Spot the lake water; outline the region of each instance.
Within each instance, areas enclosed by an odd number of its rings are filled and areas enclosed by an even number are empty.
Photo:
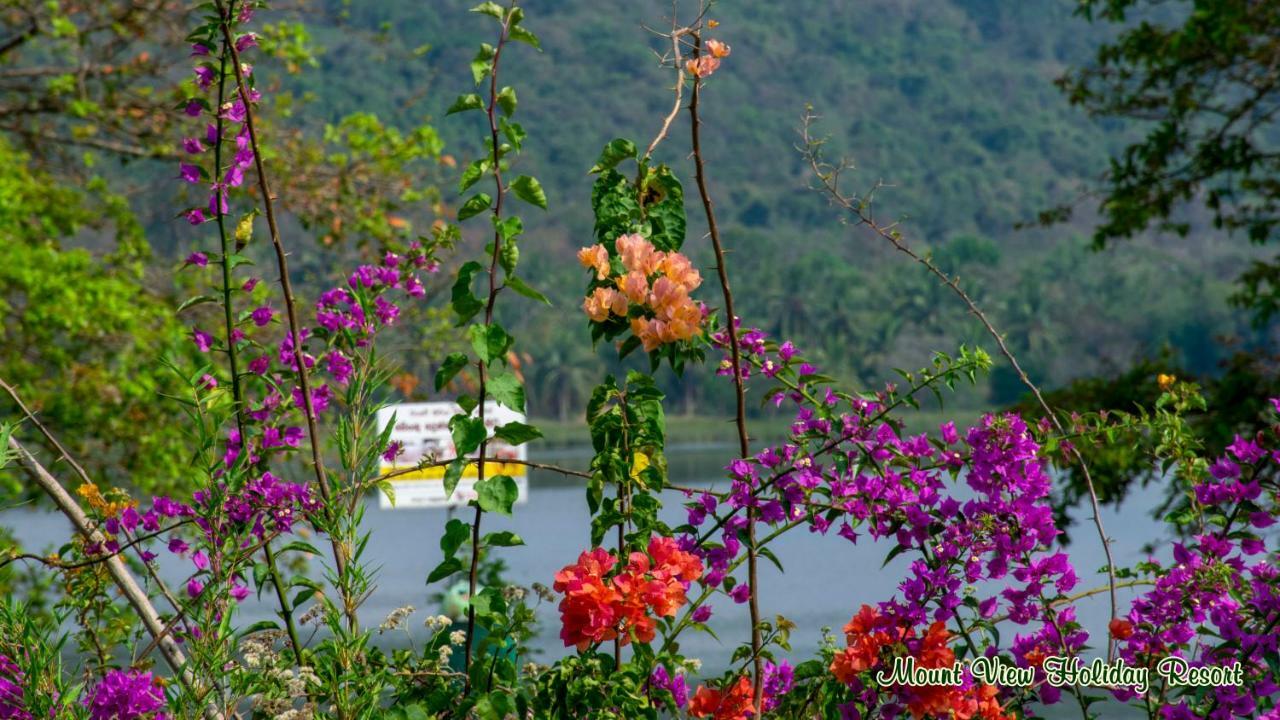
[[[798,625],[792,635],[793,660],[812,658],[825,626],[837,632],[863,602],[872,604],[892,596],[909,560],[904,555],[880,569],[889,545],[872,543],[864,533],[856,546],[835,535],[819,536],[799,527],[770,544],[786,570],[783,574],[765,559],[760,562],[760,609],[766,619],[781,614]],[[422,633],[422,619],[440,611],[426,598],[444,588],[439,584],[428,588],[424,578],[443,558],[437,541],[452,511],[443,509],[379,509],[377,498],[370,495],[365,520],[372,533],[366,554],[371,564],[379,567],[376,590],[361,611],[362,622],[377,626],[393,609],[410,604],[417,609],[408,626]],[[483,530],[511,530],[521,535],[528,545],[499,551],[509,565],[508,581],[525,586],[538,581],[550,587],[554,573],[589,546],[589,517],[582,480],[535,469],[530,476],[528,502],[516,506],[513,518],[485,515]],[[1115,561],[1123,567],[1145,558],[1140,546],[1162,537],[1163,527],[1149,516],[1149,509],[1161,498],[1162,489],[1151,487],[1135,492],[1119,510],[1103,509],[1103,520],[1114,541]],[[715,674],[723,669],[736,644],[749,637],[748,607],[722,597],[716,600],[710,625],[723,643],[706,634],[686,631],[681,640],[686,656],[703,658],[704,669]],[[734,451],[727,445],[672,446],[668,454],[672,482],[685,486],[710,487],[725,484],[722,468]],[[68,538],[69,522],[50,511],[12,510],[0,516],[30,550],[57,546]],[[1084,524],[1074,529],[1075,543],[1069,548],[1080,579],[1077,591],[1105,584],[1105,575],[1093,574],[1106,563],[1086,512]],[[536,661],[548,664],[566,652],[558,639],[558,617],[553,604],[540,606],[541,633]],[[1079,603],[1079,618],[1093,637],[1104,638],[1110,613],[1105,592]],[[583,469],[590,460],[590,448],[531,451],[529,459]],[[268,591],[260,604],[251,597],[239,610],[244,624],[274,616]],[[684,522],[683,495],[673,491],[664,497],[663,519],[674,526]],[[186,567],[163,552],[162,575],[184,582]],[[1121,608],[1127,607],[1134,590],[1120,589]],[[470,521],[471,509],[463,509],[460,516]]]

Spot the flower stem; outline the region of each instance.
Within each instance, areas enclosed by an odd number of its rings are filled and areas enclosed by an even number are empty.
[[[707,220],[709,233],[716,258],[716,268],[725,304],[726,324],[729,341],[736,396],[736,422],[740,455],[744,459],[750,455],[749,439],[746,425],[745,392],[741,369],[741,360],[732,293],[727,273],[721,237],[706,182],[705,167],[700,140],[700,125],[699,106],[701,79],[695,76],[689,108],[691,119],[691,140],[698,189]],[[755,509],[753,505],[747,505],[747,551],[749,594],[749,612],[752,625],[751,638],[754,671],[753,684],[753,707],[761,708],[763,672],[761,645]],[[699,33],[693,32],[695,59],[701,55],[702,41]]]
[[[322,458],[318,427],[309,384],[296,305],[289,277],[287,255],[282,242],[274,210],[274,202],[265,170],[254,119],[254,113],[243,71],[231,32],[231,19],[223,0],[215,0],[220,19],[220,26],[224,41],[231,58],[238,94],[245,108],[245,124],[248,134],[269,231],[275,253],[293,348],[294,360],[303,402],[313,465],[318,487],[326,508],[330,507],[332,493],[326,475]],[[336,571],[340,575],[345,574],[349,552],[337,538],[331,538]],[[345,597],[343,604],[349,627],[354,632],[358,627],[355,604]]]

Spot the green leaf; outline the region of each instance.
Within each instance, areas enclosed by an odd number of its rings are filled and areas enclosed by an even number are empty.
[[[544,295],[530,286],[523,280],[517,276],[509,275],[505,281],[506,286],[510,288],[517,293],[523,296],[543,303],[547,305],[552,305],[551,301]]]
[[[495,55],[495,49],[490,45],[486,43],[482,43],[480,49],[471,62],[470,65],[474,80],[477,85],[491,72],[492,62]]]
[[[487,193],[479,193],[466,201],[459,209],[457,215],[457,220],[460,222],[470,218],[483,212],[489,208],[492,202],[492,198]]]
[[[679,250],[685,238],[686,224],[683,190],[679,181],[665,165],[655,170],[646,183],[646,198],[644,211],[651,227],[650,240],[659,249],[665,251]]]
[[[477,160],[469,164],[462,174],[459,180],[458,193],[463,193],[481,179],[490,167],[490,161],[486,159],[482,160]]]
[[[470,537],[471,525],[455,518],[449,520],[446,526],[445,531],[440,540],[440,547],[446,557],[453,557],[461,546]]]
[[[495,427],[495,436],[504,440],[513,446],[523,444],[532,440],[543,437],[542,433],[537,427],[516,421]]]
[[[519,379],[511,371],[502,371],[489,378],[487,384],[487,393],[500,404],[518,412],[525,412],[525,391]]]
[[[458,352],[448,354],[435,375],[435,388],[437,392],[441,391],[444,387],[468,362],[468,358],[464,353]]]
[[[522,538],[516,533],[508,531],[499,531],[485,535],[482,542],[484,546],[507,547],[521,546],[525,544]]]
[[[522,175],[511,182],[511,188],[520,199],[545,210],[547,209],[547,198],[538,180],[530,176]]]
[[[457,113],[474,110],[484,110],[484,104],[480,96],[474,93],[459,95],[455,101],[447,110],[446,116]]]
[[[511,477],[504,475],[496,475],[475,483],[477,501],[481,509],[487,512],[496,512],[506,515],[511,515],[512,507],[518,496],[518,488],[515,482]]]
[[[523,233],[523,226],[522,222],[518,216],[511,216],[509,217],[500,219],[494,218],[494,226],[500,237],[505,242],[517,237]]]
[[[500,119],[500,126],[503,134],[518,152],[522,146],[523,140],[527,137],[527,133],[519,122],[510,122],[504,117]]]
[[[430,584],[446,578],[456,573],[460,572],[463,568],[461,561],[456,557],[449,557],[439,564],[428,576],[426,582]]]
[[[595,165],[589,170],[589,174],[594,174],[614,168],[625,159],[635,159],[638,153],[637,146],[630,140],[619,138],[611,141],[605,146]]]
[[[467,460],[463,458],[456,459],[447,466],[443,479],[443,484],[447,499],[451,497],[459,482],[463,471],[467,464]]]
[[[509,37],[511,40],[524,42],[540,50],[540,42],[538,38],[535,34],[520,26],[513,26],[509,28]]]
[[[503,20],[504,11],[502,7],[497,3],[490,0],[471,8],[470,12],[479,13],[489,15],[499,20]]]
[[[209,295],[199,295],[188,299],[181,304],[174,313],[179,314],[189,308],[200,304],[218,302],[217,298]]]
[[[450,419],[449,424],[458,459],[465,459],[464,456],[477,450],[487,435],[484,424],[478,417],[471,417],[463,415],[455,415]]]
[[[513,342],[513,338],[497,323],[472,325],[469,329],[469,335],[472,346],[480,360],[486,364],[490,363],[492,360],[504,357],[508,349]]]
[[[509,86],[505,86],[499,93],[496,98],[500,109],[505,115],[510,116],[514,114],[517,106],[517,100],[515,90]]]
[[[469,261],[460,268],[452,289],[451,306],[459,317],[458,326],[464,324],[480,310],[485,306],[471,291],[471,286],[474,276],[484,268],[476,261]]]
[[[478,405],[478,401],[474,395],[462,395],[456,399],[457,404],[462,408],[463,412],[470,414]]]

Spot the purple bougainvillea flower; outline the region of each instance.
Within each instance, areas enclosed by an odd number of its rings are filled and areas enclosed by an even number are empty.
[[[147,718],[166,720],[164,710],[166,702],[162,687],[152,673],[146,672],[113,670],[105,675],[95,687],[87,693],[81,704],[88,709],[91,720],[140,720]]]
[[[214,339],[209,333],[202,331],[197,328],[192,331],[193,340],[200,351],[207,352],[211,349]]]

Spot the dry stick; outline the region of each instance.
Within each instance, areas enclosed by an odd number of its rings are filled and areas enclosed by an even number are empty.
[[[671,125],[681,108],[683,89],[685,82],[685,74],[681,64],[680,40],[681,36],[690,33],[690,28],[677,29],[673,27],[670,37],[672,44],[672,60],[676,73],[676,80],[673,105],[670,111],[665,117],[662,126],[647,148],[644,156],[645,160],[649,159],[658,145],[664,140],[668,133]]]
[[[246,127],[258,177],[258,185],[263,198],[264,211],[277,261],[293,349],[308,431],[313,466],[319,489],[326,508],[330,507],[331,493],[322,458],[318,427],[311,396],[296,307],[288,272],[287,255],[283,246],[274,211],[273,199],[265,171],[254,122],[252,105],[230,27],[230,21],[223,0],[215,0],[219,15],[223,38],[230,53],[239,96],[244,105]],[[340,577],[345,574],[347,562],[346,550],[337,538],[330,537],[337,573]],[[356,608],[344,592],[343,603],[349,629],[355,631],[358,627]]]
[[[220,201],[216,205],[216,221],[220,237],[222,283],[225,329],[237,429],[243,443],[246,437],[244,422],[244,405],[235,341],[233,335],[234,326],[232,310],[231,269],[228,254],[228,242],[222,205]],[[303,662],[293,611],[283,588],[275,557],[269,543],[265,543],[264,552],[270,576],[292,646],[296,662],[301,666]],[[224,120],[220,111],[216,117],[216,141],[214,145],[214,177],[216,187],[222,184],[222,149]],[[218,105],[219,110],[225,99],[226,63],[228,52],[228,44],[224,38],[219,70]]]
[[[927,257],[918,254],[905,244],[899,233],[879,225],[865,210],[864,206],[841,194],[837,181],[841,168],[824,165],[817,153],[818,143],[812,139],[809,132],[814,116],[807,112],[802,124],[803,154],[833,203],[854,215],[858,222],[889,242],[898,250],[923,266],[956,294],[979,320],[1017,374],[1022,384],[1030,390],[1038,403],[1060,434],[1067,434],[1064,426],[1045,400],[1038,386],[1031,380],[1005,342],[1003,337],[954,277],[944,272]],[[1107,562],[1109,598],[1112,618],[1118,617],[1115,566],[1109,540],[1101,519],[1098,496],[1086,462],[1078,449],[1071,445],[1070,451],[1082,470],[1090,499],[1094,522]],[[1115,638],[1108,632],[1108,661],[1114,658]]]
[[[60,455],[60,459],[66,462],[86,484],[93,484],[92,480],[85,470],[72,456],[56,437],[39,421],[35,415],[25,404],[14,388],[1,379],[0,386],[10,397],[26,417],[37,429]],[[143,565],[146,569],[149,576],[176,611],[178,607],[173,594],[151,563],[144,561]],[[133,546],[145,538],[140,538],[136,541],[132,541],[123,547],[127,548]],[[172,530],[185,523],[185,521],[168,529]]]
[[[0,388],[6,392],[31,424],[36,428],[59,454],[59,459],[66,462],[86,485],[94,483],[85,470],[71,455],[52,432],[46,428],[26,405],[12,386],[0,378]],[[144,560],[143,565],[149,577],[177,613],[179,609],[179,604],[171,590],[159,575],[157,570],[151,563]],[[174,529],[188,521],[183,521],[165,531],[145,537],[140,537],[129,542],[118,552],[102,558],[96,558],[88,564],[93,564],[100,561],[107,562],[113,560],[125,567],[119,557],[125,549],[132,547],[146,539]],[[65,566],[65,569],[73,569],[84,564]],[[213,685],[218,688],[216,681]]]
[[[491,133],[491,149],[496,198],[492,215],[495,220],[495,226],[488,278],[489,289],[485,311],[485,325],[491,324],[497,295],[501,288],[497,284],[496,274],[502,245],[502,234],[496,222],[500,218],[506,189],[501,176],[499,144],[499,130],[496,113],[497,105],[497,81],[500,56],[506,42],[512,13],[508,11],[504,16],[490,69],[490,90],[486,113]],[[464,652],[464,695],[470,693],[471,683],[470,667],[474,646],[474,635],[476,614],[473,602],[476,593],[481,545],[480,529],[483,511],[477,501],[471,535],[472,551],[468,577],[468,606],[466,640]],[[486,434],[480,444],[477,462],[477,485],[484,481],[485,458],[488,442],[487,427],[484,423],[486,401],[487,363],[481,358],[477,362],[479,379],[478,400],[478,419]]]
[[[177,643],[166,635],[159,614],[120,557],[116,555],[105,561],[106,568],[126,599],[140,618],[147,631],[155,640],[158,648],[169,667],[182,678],[183,683],[192,688],[197,686],[197,679],[187,666],[187,660]],[[8,444],[42,489],[52,498],[59,509],[72,523],[80,534],[92,543],[104,543],[105,539],[101,532],[93,527],[85,513],[65,489],[14,436],[10,435]],[[206,707],[206,717],[222,719],[223,714],[211,704]]]
[[[695,163],[697,185],[707,220],[709,233],[716,258],[716,269],[723,294],[736,395],[736,422],[741,458],[750,456],[749,440],[746,425],[744,384],[741,372],[741,359],[732,294],[726,269],[723,249],[711,199],[707,188],[704,163],[700,142],[700,118],[698,113],[701,79],[695,75],[690,105],[692,150]],[[763,665],[762,667],[756,536],[754,506],[747,505],[747,538],[749,598],[749,612],[752,625],[751,638],[754,671],[753,686],[753,706],[758,709],[762,706]],[[693,30],[695,60],[701,56],[702,46],[700,34]]]

